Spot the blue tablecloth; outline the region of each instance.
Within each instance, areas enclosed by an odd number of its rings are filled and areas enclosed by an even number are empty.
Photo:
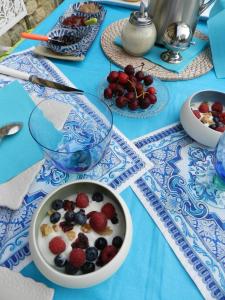
[[[46,280],[32,263],[22,270],[23,274],[45,283],[49,286],[55,288],[55,295],[54,300],[75,299],[89,300],[87,299],[104,300],[112,299],[114,300],[125,299],[134,300],[138,299],[145,300],[161,300],[166,299],[171,300],[193,299],[197,300],[202,298],[201,294],[172,251],[161,233],[151,218],[130,188],[122,192],[122,196],[127,203],[132,215],[134,230],[133,242],[130,253],[123,265],[115,275],[102,284],[92,288],[81,290],[73,290],[61,288]],[[167,82],[166,84],[169,89],[170,95],[170,101],[168,105],[160,114],[149,119],[131,119],[116,115],[114,119],[116,126],[131,140],[179,120],[179,112],[182,105],[188,96],[202,89],[214,89],[225,91],[225,79],[216,79],[214,70],[199,78],[188,81]],[[106,27],[113,22],[122,18],[128,17],[130,10],[123,8],[106,6],[107,10],[107,14],[101,30],[88,53],[86,59],[82,62],[68,62],[56,60],[54,62],[61,70],[76,86],[89,92],[95,91],[99,83],[109,70],[110,66],[109,62],[102,51],[100,45],[100,40],[101,34]],[[35,31],[36,33],[45,34],[53,27],[58,17],[67,9],[69,4],[74,3],[74,1],[66,0],[43,22],[39,25]],[[33,46],[36,42],[32,41],[25,41],[15,51],[19,51]],[[198,24],[201,30],[206,31],[205,24]],[[118,69],[117,65],[112,68]]]

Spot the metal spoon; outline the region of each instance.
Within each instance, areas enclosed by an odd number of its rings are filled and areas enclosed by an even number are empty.
[[[0,128],[0,139],[2,139],[7,136],[15,134],[20,131],[23,125],[21,122],[17,122],[13,123],[10,123],[5,125],[1,127]]]

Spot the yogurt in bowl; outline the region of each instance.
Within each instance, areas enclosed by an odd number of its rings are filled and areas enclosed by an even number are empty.
[[[132,224],[130,215],[128,209],[122,199],[109,187],[93,181],[78,181],[63,186],[45,198],[37,210],[32,221],[32,225],[30,233],[30,245],[31,253],[35,263],[40,270],[47,278],[60,285],[73,288],[81,288],[91,286],[101,282],[113,274],[120,266],[126,257],[130,247],[132,236]]]

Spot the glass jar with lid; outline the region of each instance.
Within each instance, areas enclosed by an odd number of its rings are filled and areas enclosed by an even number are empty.
[[[140,11],[136,11],[132,12],[129,19],[122,28],[121,37],[122,46],[127,53],[134,56],[143,56],[147,52],[154,46],[157,36],[156,29],[154,24],[148,15],[144,10],[144,5],[142,2],[140,6]]]

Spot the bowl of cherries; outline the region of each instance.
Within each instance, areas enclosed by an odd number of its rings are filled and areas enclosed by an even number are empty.
[[[108,104],[112,110],[124,116],[138,118],[136,117],[147,118],[160,112],[165,107],[169,100],[169,95],[168,90],[164,84],[159,79],[154,77],[147,71],[143,71],[144,63],[141,66],[135,67],[131,65],[126,66],[123,71],[116,71],[114,70],[110,71],[106,78],[100,86],[99,92],[100,98]]]

